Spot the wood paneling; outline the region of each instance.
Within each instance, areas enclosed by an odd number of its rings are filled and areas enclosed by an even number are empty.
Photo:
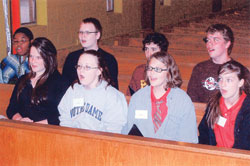
[[[6,116],[6,110],[9,104],[9,102],[12,92],[14,88],[14,85],[10,84],[0,84],[0,115],[2,115]]]
[[[0,150],[1,162],[5,165],[45,165],[49,166],[78,165],[117,166],[129,165],[130,166],[156,166],[169,165],[178,166],[182,165],[189,166],[212,166],[216,165],[223,166],[234,166],[239,165],[246,166],[250,166],[250,152],[242,150],[219,148],[212,146],[185,143],[130,136],[77,129],[67,128],[58,126],[44,125],[31,123],[19,122],[7,120],[0,120],[0,135],[1,139],[0,144]]]

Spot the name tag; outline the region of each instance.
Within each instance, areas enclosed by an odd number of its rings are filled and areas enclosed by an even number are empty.
[[[148,119],[148,111],[146,110],[136,110],[135,113],[135,119]]]
[[[221,116],[220,115],[217,123],[217,124],[222,127],[224,127],[227,120],[227,119]]]
[[[73,107],[79,107],[84,105],[84,98],[77,98],[73,99]]]

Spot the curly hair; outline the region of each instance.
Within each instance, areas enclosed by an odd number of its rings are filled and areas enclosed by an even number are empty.
[[[166,74],[167,80],[165,89],[179,87],[181,86],[183,81],[182,80],[180,72],[178,67],[173,57],[167,53],[162,51],[160,52],[155,53],[148,59],[147,64],[148,67],[150,62],[153,58],[154,58],[158,60],[164,64],[167,68],[167,76]],[[147,82],[149,86],[150,84],[147,74],[146,77],[146,82]]]
[[[166,36],[162,34],[157,32],[152,33],[148,34],[142,42],[143,44],[143,51],[145,51],[145,45],[148,44],[153,43],[159,46],[161,51],[163,51],[167,52],[169,44],[169,43],[166,37],[164,37]]]
[[[23,27],[19,28],[14,32],[13,38],[14,37],[15,37],[16,34],[21,33],[25,34],[29,39],[29,41],[33,40],[34,37],[32,32],[29,28]]]

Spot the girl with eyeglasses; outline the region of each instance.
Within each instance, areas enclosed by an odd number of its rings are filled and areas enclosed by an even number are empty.
[[[128,122],[126,126],[123,130],[124,134],[130,133],[132,126],[136,126],[143,136],[147,137],[170,140],[194,143],[198,143],[196,120],[195,112],[193,104],[190,98],[184,91],[179,88],[182,83],[182,81],[178,67],[175,62],[172,56],[169,55],[165,52],[157,52],[152,55],[147,61],[146,76],[146,81],[148,82],[148,86],[145,87],[136,92],[130,99],[128,115]]]
[[[60,125],[62,126],[78,128],[116,133],[121,133],[122,128],[125,124],[127,119],[127,103],[124,95],[112,86],[111,78],[105,61],[101,55],[97,51],[93,50],[89,50],[82,53],[80,57],[76,66],[78,78],[68,89],[61,101],[58,107],[60,114]]]
[[[12,54],[3,59],[1,63],[2,77],[3,84],[4,83],[8,83],[15,84],[18,78],[23,75],[29,72],[28,59],[31,43],[33,39],[33,34],[29,29],[25,27],[21,27],[14,32],[12,43],[14,48],[16,52],[16,54]]]
[[[250,100],[249,96],[250,92],[250,84],[249,79],[245,71],[245,67],[239,63],[235,61],[230,61],[219,67],[218,73],[218,79],[219,90],[214,97],[209,100],[206,110],[206,112],[200,124],[198,129],[200,134],[199,139],[199,143],[202,144],[214,145],[220,147],[234,148],[250,150]]]
[[[31,47],[29,57],[29,64],[30,72],[24,75],[18,79],[12,94],[9,105],[7,109],[7,115],[9,119],[17,120],[21,121],[38,123],[59,125],[59,112],[57,108],[61,98],[66,90],[67,84],[64,85],[65,82],[62,78],[60,74],[57,69],[57,57],[56,59],[57,52],[55,47],[51,41],[45,38],[37,38],[31,43]]]
[[[150,58],[151,55],[157,52],[163,51],[167,52],[169,44],[168,39],[164,36],[166,35],[156,32],[152,32],[154,33],[149,33],[142,42],[143,46],[142,50],[144,51],[146,59]],[[126,94],[127,96],[131,96],[137,91],[142,88],[146,86],[147,84],[145,80],[146,72],[145,73],[146,65],[147,64],[141,64],[137,66],[133,72],[128,88]]]

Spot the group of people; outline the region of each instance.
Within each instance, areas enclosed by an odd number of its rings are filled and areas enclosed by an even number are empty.
[[[163,34],[155,32],[147,35],[143,41],[143,49],[148,62],[137,67],[133,73],[126,95],[131,96],[128,107],[124,94],[119,91],[118,80],[118,65],[115,57],[100,48],[98,43],[102,35],[102,26],[96,18],[86,18],[81,22],[78,35],[82,48],[69,54],[65,61],[61,76],[57,69],[57,51],[52,42],[46,38],[41,37],[33,39],[33,34],[26,28],[21,28],[16,31],[13,38],[13,45],[17,54],[5,58],[1,64],[1,73],[4,83],[14,82],[15,86],[6,112],[9,119],[39,123],[59,125],[69,127],[116,133],[138,135],[146,137],[193,143],[198,143],[231,148],[250,149],[250,102],[249,96],[250,92],[249,71],[241,64],[230,57],[234,41],[233,31],[225,24],[215,24],[208,27],[207,35],[204,39],[210,58],[209,60],[198,64],[194,67],[188,86],[187,93],[181,89],[182,81],[179,69],[173,57],[168,52],[169,42]],[[198,128],[199,136],[197,131],[196,118],[193,102],[203,102],[207,103],[205,114]],[[13,58],[13,68],[9,64]]]

